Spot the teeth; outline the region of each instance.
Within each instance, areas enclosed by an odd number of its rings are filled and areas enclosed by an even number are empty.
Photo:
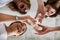
[[[25,10],[25,12],[28,12],[30,10]]]

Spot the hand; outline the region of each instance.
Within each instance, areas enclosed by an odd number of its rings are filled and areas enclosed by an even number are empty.
[[[22,22],[25,22],[30,25],[32,25],[27,21],[29,20],[26,20]]]
[[[23,21],[30,25],[33,24],[37,23],[36,22],[36,20],[29,16],[27,16],[27,20]]]
[[[47,33],[53,30],[53,28],[51,27],[44,26],[42,25],[38,25],[44,29],[41,30],[37,30],[39,29],[34,28],[37,33],[34,34],[42,35]]]
[[[38,22],[42,23],[42,21],[45,16],[40,13],[38,14],[37,14],[35,18],[39,21]]]

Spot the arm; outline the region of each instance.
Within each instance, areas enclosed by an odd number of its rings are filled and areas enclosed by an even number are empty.
[[[44,6],[44,2],[41,0],[37,0],[38,4],[38,12],[36,13],[42,13],[43,16],[45,13]]]
[[[44,19],[45,13],[44,2],[41,0],[37,0],[38,4],[38,8],[37,13],[35,17],[36,19],[40,13],[42,15],[39,17],[42,22],[43,17]]]
[[[38,26],[43,28],[41,29],[43,30],[38,30],[35,26],[34,28],[37,33],[35,34],[41,35],[46,34],[50,32],[56,31],[60,31],[60,26],[56,27],[51,27],[40,25]]]
[[[0,13],[0,22],[3,21],[11,21],[16,20],[16,16],[14,16],[3,14]],[[20,16],[19,15],[18,20],[23,20],[32,19],[30,16]],[[31,21],[32,21],[33,20],[31,20]]]
[[[53,27],[51,31],[60,31],[60,26],[56,27]]]

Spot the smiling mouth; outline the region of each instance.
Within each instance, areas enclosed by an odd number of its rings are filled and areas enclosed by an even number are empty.
[[[21,32],[22,28],[18,26],[17,27],[18,32]]]

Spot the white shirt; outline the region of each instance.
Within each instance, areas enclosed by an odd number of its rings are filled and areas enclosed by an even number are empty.
[[[4,24],[0,24],[0,40],[7,40],[7,31],[6,33],[5,25]]]
[[[0,7],[2,7],[6,5],[7,4],[13,0],[0,0]]]

